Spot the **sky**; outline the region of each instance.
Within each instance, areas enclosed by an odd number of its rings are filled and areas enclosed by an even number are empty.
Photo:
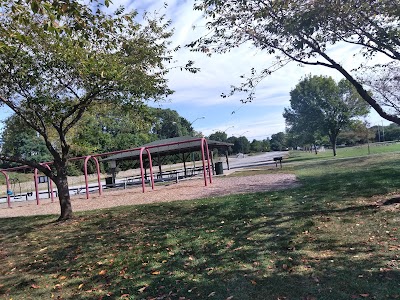
[[[231,85],[238,85],[241,81],[240,75],[249,74],[251,67],[267,66],[273,61],[273,57],[248,45],[242,46],[226,54],[208,56],[202,53],[194,53],[184,46],[205,33],[205,21],[200,12],[193,10],[193,0],[113,0],[113,4],[108,10],[112,10],[123,5],[128,11],[134,9],[138,11],[140,16],[145,11],[165,14],[172,22],[171,28],[175,28],[171,48],[181,45],[181,49],[175,53],[176,65],[184,64],[189,60],[195,61],[195,66],[200,68],[200,72],[194,74],[178,69],[171,70],[167,77],[169,81],[169,87],[176,92],[166,101],[158,103],[148,103],[153,106],[175,110],[183,117],[192,123],[193,128],[207,136],[216,131],[224,131],[229,136],[246,136],[250,141],[254,139],[261,140],[281,131],[285,131],[285,122],[282,114],[285,107],[289,107],[290,92],[305,75],[324,75],[331,76],[337,80],[343,79],[339,73],[327,68],[311,66],[301,66],[295,63],[291,63],[263,80],[258,87],[255,100],[250,103],[243,104],[239,101],[246,95],[236,95],[225,98],[220,97],[221,93],[229,93]],[[337,46],[330,50],[332,55],[337,58],[343,65],[352,68],[354,48],[349,47]],[[367,119],[371,125],[385,125],[390,124],[373,112]],[[0,111],[1,120],[8,115],[9,111],[2,107]]]

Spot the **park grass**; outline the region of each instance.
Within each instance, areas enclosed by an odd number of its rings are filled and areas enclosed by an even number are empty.
[[[400,230],[399,199],[400,158],[398,153],[347,159],[316,161],[309,163],[284,164],[283,170],[268,167],[253,171],[259,173],[285,172],[296,173],[302,186],[290,190],[260,193],[235,195],[198,200],[125,207],[78,213],[75,219],[64,223],[54,223],[55,216],[46,216],[0,219],[0,298],[9,299],[255,299],[400,299]]]
[[[400,152],[400,142],[383,142],[379,143],[371,143],[369,146],[366,144],[350,147],[337,147],[337,156],[333,158],[333,153],[331,149],[327,149],[323,151],[319,151],[317,155],[315,152],[297,151],[290,151],[289,156],[287,160],[289,162],[299,162],[313,160],[338,159],[344,158],[359,157],[370,155],[378,155],[387,153],[391,153]]]

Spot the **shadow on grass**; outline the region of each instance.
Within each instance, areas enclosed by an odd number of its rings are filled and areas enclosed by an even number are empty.
[[[2,247],[0,251],[0,295],[5,298],[22,299],[118,299],[122,298],[139,299],[391,299],[399,299],[400,281],[399,236],[400,220],[397,212],[381,210],[373,200],[355,201],[359,198],[395,192],[400,172],[396,167],[397,161],[373,161],[363,158],[349,161],[322,162],[316,167],[305,166],[296,171],[303,186],[293,190],[228,196],[196,201],[176,202],[154,205],[123,207],[77,214],[76,219],[60,224],[52,224],[53,216],[6,219],[0,219],[0,240]],[[398,203],[398,198],[387,200],[387,205]]]
[[[382,205],[387,206],[395,204],[400,204],[400,197],[395,197],[390,199],[389,199],[385,201],[384,201]]]
[[[396,294],[399,288],[399,270],[395,267],[388,267],[387,263],[393,260],[393,253],[382,252],[380,243],[368,243],[368,232],[377,228],[365,228],[366,237],[361,235],[359,226],[355,227],[352,235],[343,228],[349,227],[345,220],[374,220],[380,213],[376,206],[370,205],[324,209],[322,204],[318,209],[310,210],[294,201],[289,201],[277,192],[227,197],[190,203],[176,202],[168,204],[118,208],[111,210],[81,214],[76,219],[54,229],[48,217],[36,218],[0,219],[0,226],[18,237],[11,246],[4,238],[8,258],[2,257],[2,264],[14,261],[15,270],[1,274],[1,295],[13,295],[13,299],[23,299],[28,294],[34,299],[48,299],[51,294],[62,299],[118,299],[122,296],[134,299],[230,299],[310,299],[347,299],[367,294],[378,299]],[[336,227],[341,228],[333,234],[329,231]],[[28,229],[31,223],[37,228]]]

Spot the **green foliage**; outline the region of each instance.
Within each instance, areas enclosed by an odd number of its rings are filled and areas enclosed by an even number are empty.
[[[44,142],[43,138],[39,137],[34,130],[26,126],[22,119],[15,115],[14,115],[6,119],[4,128],[2,134],[2,145],[1,152],[3,156],[10,156],[22,159],[28,159],[37,162],[42,162],[51,161],[52,158]],[[18,165],[7,161],[3,161],[2,168],[10,167]]]
[[[241,153],[246,154],[250,152],[250,143],[246,137],[242,136],[239,137],[235,139],[233,147],[232,146],[233,153]]]
[[[213,133],[208,137],[211,141],[212,140],[223,142],[227,142],[234,143],[234,141],[228,141],[228,137],[226,133],[227,132],[217,131]]]
[[[255,139],[253,139],[253,140],[250,144],[250,151],[253,152],[257,153],[258,152],[265,152],[269,150],[269,142],[268,144],[268,148],[265,144],[265,142],[266,140],[263,141],[259,141]]]
[[[206,35],[194,41],[189,45],[192,49],[210,55],[214,53],[225,53],[243,44],[251,44],[266,55],[274,55],[277,60],[259,70],[252,67],[250,74],[241,76],[245,79],[241,85],[233,87],[230,94],[245,92],[244,102],[254,100],[256,88],[264,78],[292,61],[301,65],[322,66],[338,72],[351,83],[363,99],[385,119],[400,124],[399,72],[400,50],[400,18],[398,2],[391,0],[373,0],[369,1],[357,0],[344,1],[316,0],[260,1],[254,0],[236,1],[196,0],[195,9],[203,11],[208,20]],[[335,52],[330,50],[336,45],[355,46],[361,53],[358,65],[357,60],[353,60],[351,69],[347,69],[342,63],[343,57],[334,57]],[[384,59],[375,59],[378,55]]]
[[[290,108],[286,108],[283,115],[289,130],[303,145],[308,143],[315,145],[317,140],[324,136],[328,136],[335,156],[336,143],[338,135],[343,128],[351,125],[355,117],[364,116],[369,112],[368,105],[358,94],[354,87],[346,80],[342,80],[337,84],[331,77],[317,76],[308,76],[299,82],[290,94]]]
[[[1,17],[2,23],[0,53],[0,101],[8,106],[32,128],[43,137],[50,152],[57,162],[69,155],[69,143],[66,136],[90,107],[112,103],[114,107],[120,104],[129,105],[136,109],[147,99],[159,100],[172,92],[167,86],[164,77],[168,70],[163,65],[171,60],[168,48],[168,39],[172,34],[167,28],[169,23],[160,18],[156,21],[146,17],[142,26],[135,20],[136,12],[125,13],[121,10],[112,15],[107,15],[99,11],[92,13],[90,6],[81,6],[86,17],[84,26],[73,27],[78,23],[67,15],[60,17],[59,23],[71,25],[72,30],[70,34],[61,34],[51,31],[43,31],[42,24],[43,18],[49,17],[44,11],[39,15],[30,13],[28,6],[22,5],[17,12],[5,5]],[[29,22],[14,22],[17,13],[32,14]]]
[[[151,109],[147,106],[142,104],[138,107],[108,105],[104,105],[100,107],[96,107],[91,110],[82,118],[73,134],[71,141],[71,145],[74,156],[81,156],[93,153],[101,153],[133,148],[149,142],[155,138],[149,133],[151,127],[154,122],[154,118],[151,113]]]
[[[5,9],[3,10],[12,12],[11,18],[14,23],[29,24],[33,15],[40,17],[43,21],[40,25],[43,30],[59,34],[73,34],[77,31],[81,31],[85,35],[85,28],[91,25],[95,20],[97,15],[104,6],[109,7],[110,1],[106,0],[102,3],[98,3],[97,1],[89,0],[88,4],[92,6],[93,11],[96,11],[96,15],[91,13],[87,6],[77,1],[60,1],[32,0],[13,1],[11,0],[1,0],[0,5]],[[69,23],[63,22],[68,17]],[[0,25],[0,30],[3,29]]]
[[[111,14],[105,13],[97,2],[82,3],[74,0],[66,2],[49,1],[13,1],[1,0],[2,7],[0,19],[0,103],[7,106],[31,128],[41,136],[54,161],[54,170],[50,171],[33,160],[2,156],[1,159],[29,165],[38,169],[53,180],[57,185],[61,207],[61,219],[68,219],[72,214],[68,190],[67,173],[67,162],[71,154],[72,130],[90,108],[107,104],[115,106],[122,105],[138,108],[147,100],[159,101],[172,93],[167,84],[166,75],[170,69],[165,65],[172,61],[169,38],[173,35],[169,28],[170,22],[165,20],[163,16],[145,14],[143,20],[139,20],[136,11],[126,12],[121,8]],[[190,62],[186,69],[195,71]]]
[[[384,137],[385,141],[396,141],[400,140],[400,126],[396,124],[393,123],[388,126],[384,126]]]
[[[349,146],[353,145],[362,144],[368,143],[369,141],[373,141],[374,135],[371,129],[367,127],[367,124],[360,121],[361,120],[355,120],[351,125],[343,129],[338,136],[337,144],[343,144]]]
[[[278,132],[280,133],[273,134],[271,137],[270,142],[270,146],[272,151],[279,151],[286,150],[287,146],[286,136],[284,132]]]
[[[156,108],[158,109],[153,109],[152,113],[154,117],[154,123],[152,128],[152,132],[160,139],[164,139],[183,136],[190,136],[194,133],[190,123],[184,118],[179,115],[175,110],[168,109],[164,109]]]

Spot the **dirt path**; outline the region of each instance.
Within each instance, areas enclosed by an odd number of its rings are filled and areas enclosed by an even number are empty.
[[[263,175],[258,175],[239,177],[213,177],[213,183],[205,187],[203,179],[193,179],[170,184],[165,186],[156,186],[153,191],[148,187],[144,194],[139,186],[134,188],[104,191],[103,195],[91,194],[88,201],[84,195],[72,197],[72,206],[74,211],[81,211],[107,208],[116,206],[142,204],[160,202],[166,202],[180,200],[186,200],[218,196],[231,194],[257,192],[284,189],[294,187],[300,185],[293,174],[265,174]],[[49,199],[41,200],[41,205],[36,205],[36,201],[16,202],[12,203],[13,208],[8,208],[6,204],[0,204],[0,218],[22,216],[37,215],[54,214],[58,215],[60,210],[57,198],[53,204]]]

